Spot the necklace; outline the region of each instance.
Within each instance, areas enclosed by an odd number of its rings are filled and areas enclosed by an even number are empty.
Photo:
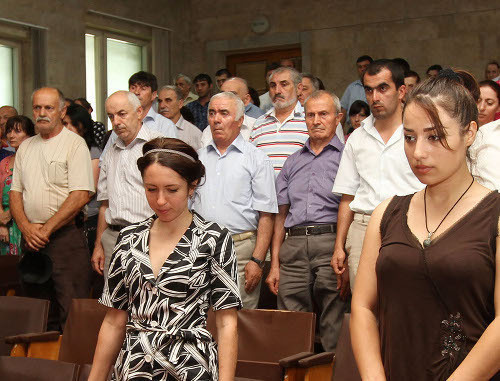
[[[424,206],[425,224],[428,235],[427,237],[423,242],[424,249],[430,246],[432,241],[431,239],[434,234],[439,228],[446,218],[451,212],[454,208],[465,195],[474,183],[474,178],[473,178],[471,183],[451,208],[446,214],[433,232],[429,231],[428,226],[427,218],[426,199],[426,193],[427,187],[425,188],[424,193]]]

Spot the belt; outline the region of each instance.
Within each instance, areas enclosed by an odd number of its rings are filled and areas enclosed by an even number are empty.
[[[232,237],[234,242],[236,242],[248,239],[254,236],[255,236],[256,232],[254,231],[249,231],[245,232],[237,234],[233,234]]]
[[[122,225],[108,224],[108,228],[113,231],[118,232],[122,230],[122,229],[126,227],[126,225]]]
[[[285,229],[289,236],[294,236],[307,235],[305,236],[313,235],[317,235],[331,233],[335,233],[336,231],[337,224],[336,223],[332,224],[313,225],[305,226],[296,226],[291,228]]]

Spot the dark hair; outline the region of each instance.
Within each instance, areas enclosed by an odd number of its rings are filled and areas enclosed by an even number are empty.
[[[81,106],[85,108],[88,112],[92,111],[93,109],[90,103],[84,98],[79,98],[75,99],[75,104],[77,101],[80,102]]]
[[[232,77],[232,75],[228,69],[227,68],[223,68],[216,71],[215,76],[220,76],[224,75],[224,74],[228,76],[228,78]]]
[[[478,108],[472,94],[467,86],[471,85],[465,81],[475,80],[470,73],[462,71],[454,71],[450,69],[446,69],[441,71],[436,78],[430,78],[416,86],[410,94],[403,108],[403,114],[409,104],[414,103],[425,110],[444,148],[450,149],[446,139],[446,131],[439,117],[438,107],[444,110],[449,116],[458,121],[460,125],[462,135],[466,134],[472,121],[478,123]]]
[[[89,149],[93,146],[99,146],[95,141],[93,130],[93,123],[89,113],[85,108],[77,104],[73,104],[68,107],[66,113],[70,120],[72,125],[76,127],[79,135],[83,137]]]
[[[308,78],[311,82],[314,88],[314,91],[320,90],[319,87],[319,82],[318,78],[313,75],[309,73],[301,73],[301,77],[304,78]]]
[[[392,60],[388,59],[381,59],[371,62],[366,71],[363,76],[363,85],[364,83],[364,78],[367,74],[372,76],[377,74],[384,69],[388,69],[391,73],[391,78],[395,85],[398,90],[404,83],[404,72],[401,66]]]
[[[349,116],[352,116],[357,114],[364,110],[366,114],[367,117],[371,114],[369,106],[367,103],[361,100],[356,100],[356,101],[352,103],[349,109]]]
[[[253,104],[258,107],[260,107],[260,101],[258,92],[252,87],[248,87],[249,95],[251,96]]]
[[[68,97],[64,98],[65,102],[66,104],[66,102],[70,104],[68,105],[70,105],[74,104],[74,100],[70,98],[66,98]]]
[[[326,88],[323,83],[321,79],[318,77],[315,78],[318,80],[319,86],[319,90],[326,90]]]
[[[163,166],[171,169],[178,173],[181,177],[185,179],[190,187],[195,183],[199,184],[201,180],[205,175],[205,167],[199,159],[196,150],[191,146],[179,139],[159,137],[152,140],[144,144],[143,149],[143,156],[137,160],[137,164],[142,176],[147,168],[152,164],[157,163]],[[194,162],[188,158],[178,154],[163,152],[146,153],[154,149],[167,149],[181,152],[193,158]]]
[[[273,71],[280,67],[280,64],[276,62],[272,62],[271,64],[266,65],[266,75],[269,71]]]
[[[432,70],[437,70],[439,72],[443,70],[442,66],[438,64],[433,64],[435,65],[432,65],[427,69],[426,74],[430,73],[428,72]]]
[[[417,83],[421,82],[420,81],[420,77],[418,73],[414,71],[410,70],[405,73],[405,78],[411,77],[415,77],[417,79]]]
[[[185,106],[183,106],[180,110],[180,112],[183,118],[187,121],[193,124],[195,124],[195,121],[194,116],[190,109]]]
[[[500,86],[497,82],[490,80],[484,80],[480,82],[479,83],[479,87],[489,87],[496,93],[498,101],[500,102]]]
[[[497,62],[499,61],[493,60],[489,61],[487,64],[487,66],[490,65],[496,65],[498,69],[499,68],[500,70],[500,64]]]
[[[367,55],[363,55],[359,57],[358,57],[356,61],[356,63],[359,63],[365,61],[369,61],[371,63],[374,61],[371,56]]]
[[[7,121],[5,127],[5,135],[15,128],[18,125],[20,125],[23,131],[30,137],[35,135],[35,130],[34,125],[31,119],[23,115],[15,115],[17,116],[10,117]]]
[[[397,57],[399,58],[394,58],[393,61],[398,64],[403,68],[404,73],[410,71],[410,66],[408,62],[408,61],[403,58]]]
[[[128,84],[129,84],[129,88],[134,85],[140,85],[150,87],[152,92],[157,91],[158,87],[157,79],[155,75],[151,73],[143,71],[139,71],[131,76],[129,79]]]
[[[210,76],[208,74],[203,73],[196,75],[196,76],[193,81],[193,84],[195,84],[198,82],[205,81],[210,85],[212,84],[212,80]]]

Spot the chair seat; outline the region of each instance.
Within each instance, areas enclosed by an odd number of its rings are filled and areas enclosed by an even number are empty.
[[[0,356],[0,379],[3,381],[75,381],[78,373],[78,365],[59,361],[22,357],[18,357]]]

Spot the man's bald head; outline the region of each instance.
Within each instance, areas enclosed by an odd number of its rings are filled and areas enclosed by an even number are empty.
[[[10,106],[3,106],[1,107],[0,108],[0,127],[2,136],[4,135],[5,127],[7,120],[11,117],[19,115],[17,111],[14,107]]]
[[[221,87],[222,92],[230,92],[238,96],[243,102],[246,107],[251,101],[251,95],[250,97],[247,81],[242,78],[238,77],[232,77],[224,82]]]
[[[105,104],[107,114],[114,130],[118,137],[127,145],[133,141],[137,135],[141,127],[141,120],[142,108],[139,100],[136,95],[128,91],[117,91],[108,97]]]

